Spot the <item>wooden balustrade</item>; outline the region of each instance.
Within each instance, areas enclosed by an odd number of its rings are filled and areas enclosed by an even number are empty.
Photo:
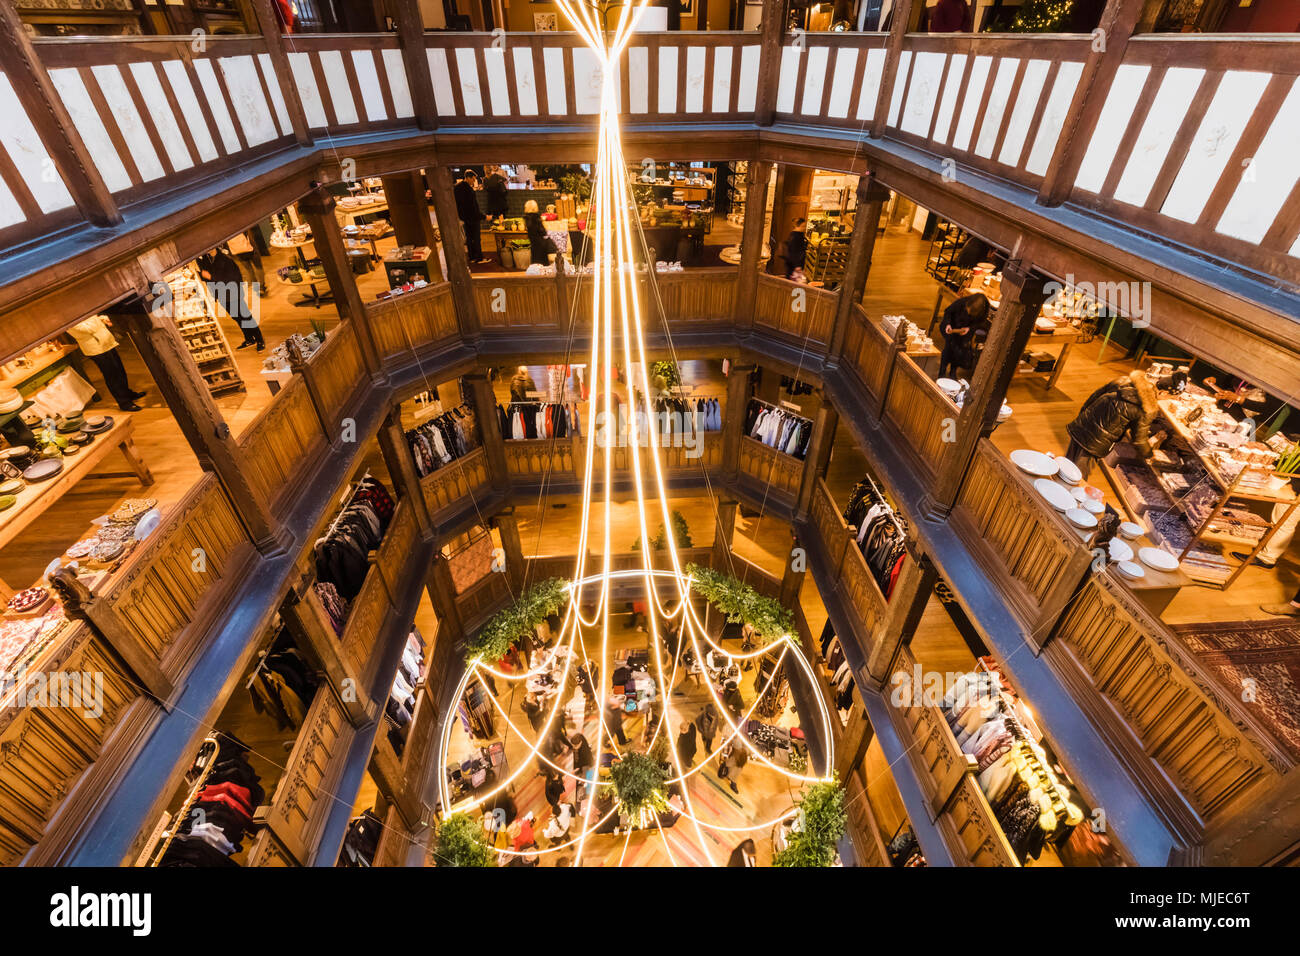
[[[339,782],[355,733],[339,700],[328,686],[321,686],[311,704],[284,771],[277,785],[266,816],[267,830],[258,837],[249,854],[249,866],[312,866],[324,823],[336,805]]]
[[[1142,750],[1160,766],[1204,820],[1249,787],[1272,780],[1292,767],[1293,760],[1247,713],[1240,700],[1205,676],[1196,660],[1162,622],[1152,614],[1108,571],[1092,577],[1062,618],[1044,654],[1058,667],[1083,671],[1085,685],[1102,697],[1140,742]]]
[[[897,432],[911,453],[914,463],[929,483],[941,472],[955,436],[956,425],[960,410],[940,391],[935,383],[906,355],[896,353],[885,402],[885,419]]]
[[[421,478],[421,486],[430,514],[435,517],[440,513],[462,505],[465,497],[484,496],[490,492],[491,484],[485,450],[480,447],[472,451],[467,455]]]
[[[585,440],[579,447],[572,438],[543,439],[508,440],[503,443],[508,473],[512,479],[539,480],[548,478],[575,480],[585,464]],[[598,448],[596,458],[601,458],[601,452]]]
[[[171,678],[180,678],[196,649],[194,639],[203,632],[209,611],[214,614],[241,583],[241,574],[254,556],[253,548],[222,488],[212,474],[205,474],[191,491],[168,512],[159,527],[138,548],[112,580],[102,599],[138,641],[142,653]]]
[[[642,295],[649,315],[657,317],[662,302],[663,317],[670,325],[669,332],[692,331],[696,326],[730,324],[733,317],[738,270],[734,268],[702,268],[681,272],[655,273],[655,287],[658,291],[658,297],[644,282]],[[649,329],[656,330],[655,322],[652,318]]]
[[[823,479],[819,479],[810,504],[810,516],[828,560],[827,572],[842,594],[847,609],[853,611],[853,620],[865,659],[870,659],[886,615],[888,602],[872,574],[860,549],[856,546],[853,533],[842,517]]]
[[[849,128],[859,131],[872,120],[877,110],[885,58],[886,33],[837,32],[800,34],[798,45],[792,40],[781,48],[775,109],[778,118],[788,121]]]
[[[886,843],[877,823],[869,801],[862,771],[858,769],[849,774],[843,782],[845,791],[845,806],[848,817],[850,834],[859,866],[876,867],[888,867],[892,865],[889,857]]]
[[[325,343],[309,359],[305,373],[310,376],[310,383],[320,404],[318,411],[324,427],[331,430],[337,429],[342,418],[346,417],[354,401],[369,381],[364,367],[355,327],[351,321],[341,324],[327,335]],[[332,443],[339,435],[327,433],[326,439]]]
[[[371,329],[380,358],[388,362],[416,353],[431,346],[453,340],[460,334],[449,283],[443,282],[419,290],[369,304],[367,310]]]
[[[466,631],[471,633],[481,626],[517,595],[512,595],[507,574],[489,571],[459,594],[456,599],[457,610],[462,624]]]
[[[1086,572],[1092,556],[1071,525],[1047,503],[1007,458],[986,438],[979,443],[951,519],[962,540],[980,557],[991,578],[1023,625],[1032,646],[1041,646],[1049,628]]]
[[[505,330],[523,327],[539,329],[568,329],[569,317],[567,309],[562,309],[555,277],[521,275],[508,273],[475,277],[472,281],[475,299],[481,327],[485,330]]]
[[[921,689],[913,687],[916,662],[909,648],[901,647],[888,688],[890,713],[899,732],[908,758],[916,771],[932,818],[954,857],[960,864],[974,866],[1019,866],[1018,862],[974,775],[975,759],[962,752],[939,706],[912,705],[911,693],[921,694]]]
[[[50,819],[90,765],[99,758],[105,743],[120,722],[128,707],[142,697],[138,680],[126,668],[120,657],[83,623],[70,623],[57,638],[57,649],[43,655],[16,686],[6,687],[0,699],[0,866],[14,866],[40,840]],[[102,679],[102,714],[86,716],[92,700],[84,706],[36,706],[28,695],[40,692],[36,680],[45,681],[46,693],[58,696],[64,678],[79,680]]]
[[[377,661],[375,650],[385,622],[395,610],[394,598],[403,591],[403,577],[416,569],[408,565],[418,530],[414,509],[409,502],[399,500],[384,537],[374,555],[361,589],[352,602],[346,626],[340,638],[341,649],[353,672],[361,676],[363,685],[369,686],[373,668]]]
[[[748,436],[742,436],[739,451],[739,472],[742,478],[780,499],[786,499],[787,504],[792,503],[797,496],[804,466],[803,461],[775,450]]]
[[[884,407],[887,392],[898,352],[892,339],[881,326],[871,319],[860,305],[854,305],[850,312],[850,320],[847,325],[841,361],[841,366],[852,371],[879,408]]]
[[[794,339],[812,351],[823,351],[830,341],[836,306],[836,295],[826,290],[764,274],[758,277],[755,317],[755,324],[775,331]]]
[[[276,513],[282,513],[283,507],[292,496],[286,493],[299,486],[327,444],[312,398],[301,376],[293,376],[258,417],[239,438],[250,484],[269,502]]]

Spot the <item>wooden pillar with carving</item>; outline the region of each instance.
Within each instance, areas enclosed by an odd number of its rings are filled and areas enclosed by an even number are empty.
[[[785,560],[778,596],[778,600],[784,607],[792,609],[796,607],[807,572],[807,564],[806,555],[800,543],[797,533],[791,532],[790,548]]]
[[[857,189],[857,205],[845,274],[838,291],[835,317],[827,357],[827,365],[833,367],[838,365],[853,306],[861,300],[867,282],[883,209],[890,196],[890,190],[877,181],[872,173],[859,177]]]
[[[891,593],[886,611],[877,634],[873,635],[868,649],[866,666],[869,676],[876,687],[883,688],[890,674],[899,646],[909,643],[924,613],[939,576],[928,556],[916,554],[909,549]]]
[[[746,190],[739,265],[733,313],[735,328],[743,333],[752,328],[756,306],[758,277],[761,269],[763,244],[765,240],[767,196],[773,163],[754,160],[749,163],[746,175]]]
[[[426,168],[434,210],[442,240],[442,247],[446,264],[446,277],[451,286],[452,297],[462,337],[475,344],[482,332],[474,295],[467,250],[462,237],[462,225],[457,212],[450,169],[444,165],[438,164]]]
[[[1039,189],[1037,203],[1048,206],[1058,206],[1069,197],[1086,151],[1097,125],[1118,69],[1124,59],[1128,43],[1142,14],[1146,0],[1108,0],[1093,36],[1091,52],[1084,63],[1050,161]]]
[[[1031,335],[1045,297],[1045,277],[1032,271],[1028,263],[1013,257],[1003,269],[1000,305],[992,320],[992,326],[975,370],[972,383],[954,427],[954,440],[945,450],[942,466],[931,489],[923,498],[922,507],[928,515],[939,518],[946,516],[951,510],[979,440],[991,434],[1012,377]]]
[[[510,481],[505,453],[504,437],[501,433],[495,394],[491,383],[484,372],[474,372],[463,377],[469,388],[471,402],[479,428],[481,441],[486,455],[489,476],[493,489],[502,492],[508,491]]]
[[[438,625],[436,654],[448,654],[450,648],[462,645],[466,636],[456,597],[456,593],[447,558],[439,552],[434,555],[425,584],[426,592],[437,617]]]
[[[383,381],[383,370],[369,322],[369,316],[357,285],[350,261],[335,214],[336,198],[325,189],[321,186],[298,202],[298,210],[311,229],[314,246],[320,259],[340,317],[353,324],[364,366],[372,379]]]
[[[505,572],[513,594],[518,595],[522,592],[525,578],[526,560],[523,552],[520,534],[518,528],[518,519],[512,506],[492,517],[491,523],[499,532],[503,552]]]
[[[736,500],[728,497],[717,499],[714,538],[712,543],[711,568],[720,571],[730,571],[731,564],[729,557],[732,548],[737,512],[739,505]]]
[[[838,422],[838,414],[819,389],[820,406],[813,419],[813,429],[806,452],[793,516],[798,523],[808,520],[811,501],[819,480],[826,475]]]
[[[267,555],[281,555],[293,540],[292,534],[272,516],[269,503],[249,482],[244,450],[235,439],[215,402],[171,316],[169,299],[152,296],[110,311],[121,321],[203,469],[214,473],[224,489],[240,521],[260,553]]]
[[[103,227],[112,226],[122,222],[122,214],[52,82],[14,5],[4,2],[0,7],[0,70],[7,78],[23,110],[36,130],[54,166],[82,216],[93,225]],[[40,215],[40,210],[33,197],[15,196],[26,215]]]
[[[421,537],[429,541],[433,535],[433,524],[423,490],[401,422],[400,404],[392,408],[382,424],[378,434],[379,447],[389,473],[396,483],[402,496],[411,502]]]
[[[423,130],[437,130],[438,120],[425,38],[425,28],[418,0],[389,0],[389,7],[393,12],[413,109],[418,127]]]
[[[291,69],[281,23],[273,5],[273,0],[248,0],[253,9],[258,27],[264,38],[274,77],[267,77],[268,82],[278,82],[295,140],[301,146],[310,146],[314,144],[294,75]]]
[[[430,282],[441,282],[441,267],[436,255],[437,241],[421,174],[417,171],[408,171],[381,177],[382,183],[397,244],[401,246],[427,247],[436,253],[429,260]]]
[[[725,473],[729,480],[734,481],[738,475],[738,465],[740,453],[740,440],[743,435],[744,423],[749,402],[751,378],[757,367],[751,364],[744,365],[732,364],[729,371],[727,384],[725,414],[723,425],[723,458]]]
[[[861,764],[874,736],[874,732],[861,702],[855,700],[851,710],[848,722],[841,733],[835,757],[835,772],[840,781],[846,780]]]

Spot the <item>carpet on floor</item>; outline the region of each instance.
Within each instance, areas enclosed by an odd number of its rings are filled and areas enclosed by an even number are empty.
[[[1300,760],[1300,621],[1282,619],[1173,626],[1183,643],[1227,693],[1240,697],[1249,679],[1254,681],[1254,700],[1245,702],[1246,707],[1293,757]]]

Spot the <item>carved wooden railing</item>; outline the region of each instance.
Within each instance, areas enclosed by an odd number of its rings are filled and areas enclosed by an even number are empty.
[[[394,595],[398,594],[417,531],[414,509],[409,502],[399,501],[384,537],[374,555],[361,589],[352,602],[347,622],[339,641],[343,655],[355,673],[361,675],[363,683],[369,687],[370,667],[376,663],[374,652],[385,622],[394,611]]]
[[[483,448],[479,448],[422,478],[420,484],[431,516],[461,505],[466,497],[488,495],[491,485],[486,455]]]
[[[795,340],[810,351],[822,352],[829,342],[836,309],[836,294],[822,289],[765,274],[758,276],[755,324],[770,329]]]
[[[1238,698],[1204,675],[1196,660],[1162,622],[1145,608],[1126,587],[1108,571],[1092,577],[1065,613],[1044,653],[1056,666],[1081,672],[1086,682],[1123,720],[1125,726],[1140,742],[1142,750],[1160,766],[1204,820],[1249,787],[1266,784],[1291,768],[1294,761],[1247,712]],[[1094,720],[1106,721],[1106,712],[1095,706],[1089,708]]]
[[[292,78],[285,78],[296,86],[308,128],[334,134],[414,125],[414,112],[403,58],[396,36],[390,33],[374,35],[340,34],[295,34],[287,41]]]
[[[1042,645],[1049,629],[1084,576],[1092,556],[1071,525],[1046,502],[993,443],[985,438],[979,443],[952,516],[952,524],[969,548],[982,557],[989,576],[1024,626],[1032,646]]]
[[[893,340],[882,327],[868,317],[861,305],[854,305],[850,312],[850,319],[846,326],[841,361],[843,367],[852,371],[879,408],[883,408],[898,351]]]
[[[521,327],[568,331],[569,314],[560,301],[556,279],[552,276],[532,276],[509,273],[475,277],[473,281],[474,295],[482,329],[503,331]]]
[[[301,375],[291,377],[275,398],[238,439],[245,453],[246,473],[252,487],[269,502],[276,513],[281,513],[294,496],[287,493],[299,485],[328,443],[310,393]]]
[[[376,348],[381,360],[390,361],[437,344],[450,341],[458,336],[459,330],[449,284],[445,282],[431,285],[423,289],[371,303],[366,307]]]
[[[827,573],[843,596],[847,608],[853,612],[853,622],[865,659],[872,656],[880,627],[884,623],[888,602],[873,576],[848,526],[843,519],[824,480],[819,478],[810,503],[811,521],[816,530],[828,563]]]
[[[981,866],[1019,866],[1015,855],[976,780],[974,759],[961,750],[939,707],[916,704],[911,695],[922,693],[912,685],[916,662],[909,648],[903,646],[897,656],[888,692],[897,699],[888,699],[890,711],[908,757],[919,778],[929,814],[956,860],[962,865]]]
[[[654,284],[658,294],[643,281],[642,294],[647,314],[653,317],[648,324],[649,331],[659,331],[658,317],[660,302],[671,333],[692,331],[697,327],[729,325],[733,319],[735,292],[738,270],[734,268],[703,268],[680,272],[656,273]]]
[[[935,383],[907,355],[896,353],[885,402],[885,419],[904,440],[904,446],[910,450],[915,463],[929,480],[933,480],[943,469],[946,457],[953,447],[956,425],[960,410],[940,391]]]
[[[328,334],[325,342],[317,352],[311,356],[302,374],[307,376],[317,404],[320,419],[330,442],[337,440],[340,421],[346,416],[358,394],[368,385],[369,379],[364,367],[355,326],[350,320],[342,323]]]
[[[886,843],[869,802],[863,771],[859,768],[850,773],[844,781],[845,805],[848,817],[850,834],[859,866],[874,867],[891,867]]]
[[[777,118],[790,122],[860,130],[869,125],[877,110],[885,59],[886,34],[849,32],[839,33],[812,32],[798,35],[797,45],[793,37],[781,48],[776,104]]]
[[[143,653],[171,678],[180,678],[197,649],[194,638],[204,630],[205,623],[220,612],[220,606],[241,583],[241,575],[253,554],[252,546],[223,489],[212,474],[205,474],[191,491],[169,511],[160,525],[127,561],[120,573],[114,576],[102,598],[137,640]]]
[[[548,439],[535,439],[509,440],[503,443],[508,473],[512,479],[537,480],[548,478],[575,480],[585,465],[586,444],[584,440],[568,438]],[[599,459],[603,453],[598,448],[596,455]]]
[[[805,462],[792,456],[781,453],[748,436],[742,436],[739,451],[739,473],[753,486],[787,504],[792,503],[797,496]]]

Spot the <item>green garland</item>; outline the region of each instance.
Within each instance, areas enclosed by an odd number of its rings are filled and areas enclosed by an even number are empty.
[[[844,807],[845,793],[836,780],[814,785],[805,790],[798,803],[800,828],[791,832],[785,848],[773,855],[773,867],[828,867],[834,864],[837,843],[846,831],[847,817]]]
[[[693,589],[720,609],[731,623],[741,622],[751,624],[759,636],[771,641],[792,633],[794,629],[793,614],[778,601],[760,594],[734,577],[711,569],[692,564],[685,568],[693,580]]]
[[[518,639],[530,633],[550,615],[555,613],[566,604],[569,598],[565,582],[558,578],[553,578],[531,587],[513,604],[494,615],[487,623],[468,643],[466,654],[467,664],[480,657],[489,664],[498,661]]]
[[[609,769],[618,801],[624,811],[631,817],[636,817],[648,811],[658,812],[666,810],[668,805],[664,790],[667,774],[662,765],[647,754],[632,751],[627,753]]]
[[[446,818],[438,828],[433,853],[435,865],[439,867],[492,867],[496,865],[494,853],[487,843],[481,825],[464,813],[456,813]]]
[[[670,516],[676,547],[680,549],[689,549],[693,547],[693,541],[686,520],[679,510],[673,510]],[[661,524],[657,533],[650,541],[651,550],[656,552],[664,549],[667,545],[667,532],[665,527]],[[641,550],[641,539],[639,535],[634,541],[630,550],[637,553]]]

